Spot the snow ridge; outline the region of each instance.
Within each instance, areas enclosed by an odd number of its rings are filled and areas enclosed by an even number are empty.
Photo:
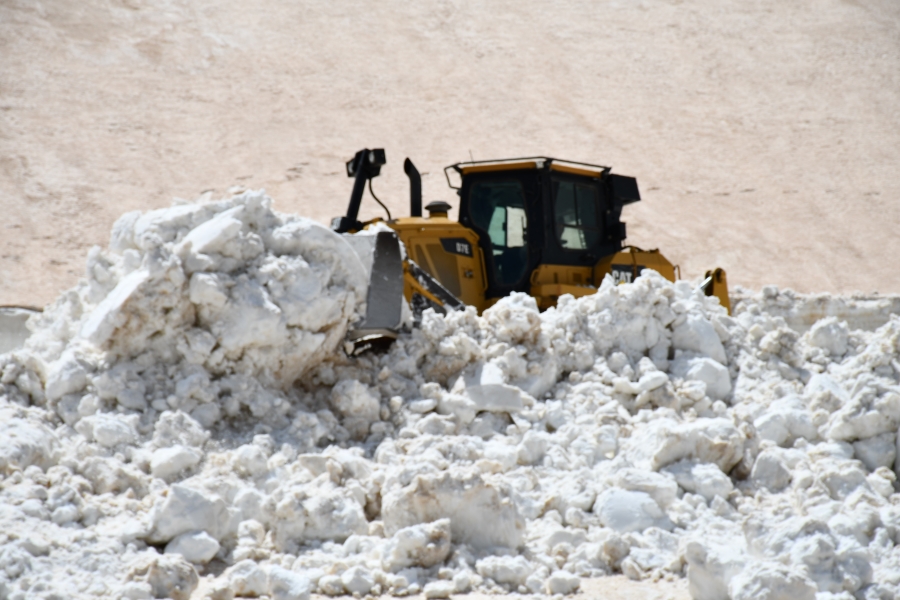
[[[274,212],[264,192],[248,192],[230,199],[123,216],[115,225],[109,249],[89,253],[86,278],[30,323],[34,333],[23,350],[0,356],[0,597],[219,598],[268,594],[271,598],[303,598],[311,594],[413,594],[437,598],[476,589],[541,594],[572,594],[582,578],[622,572],[634,579],[687,576],[694,598],[891,598],[898,592],[900,519],[895,470],[900,413],[900,319],[888,314],[876,331],[853,330],[835,317],[820,319],[801,335],[784,318],[801,299],[769,289],[760,297],[743,296],[734,317],[684,282],[673,284],[652,272],[622,287],[606,281],[595,296],[561,299],[558,307],[539,314],[532,298],[516,293],[479,315],[472,309],[443,316],[427,312],[419,329],[403,334],[386,354],[348,357],[341,346],[346,332],[365,306],[366,271],[345,239],[308,219]]]

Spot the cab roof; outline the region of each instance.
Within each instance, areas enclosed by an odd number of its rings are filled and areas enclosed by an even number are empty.
[[[590,177],[602,177],[609,173],[612,168],[604,166],[540,156],[494,160],[460,162],[444,168],[445,175],[451,188],[459,189],[451,183],[449,175],[450,168],[454,170],[462,176],[479,173],[529,169],[548,169],[554,171]]]

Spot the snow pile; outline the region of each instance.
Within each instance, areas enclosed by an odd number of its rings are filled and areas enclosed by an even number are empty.
[[[766,286],[758,293],[751,293],[738,287],[730,296],[736,312],[742,311],[745,303],[748,310],[761,310],[774,317],[782,317],[787,325],[800,333],[804,333],[820,320],[829,317],[837,317],[846,322],[851,329],[875,330],[888,322],[893,315],[900,314],[900,296],[881,296],[876,292],[867,295],[857,294],[845,297],[826,294],[799,294],[789,290],[780,290],[774,286]]]
[[[479,316],[472,309],[443,316],[426,312],[420,328],[401,336],[387,353],[347,357],[340,344],[365,299],[366,273],[345,239],[307,220],[274,213],[262,194],[248,193],[230,200],[125,216],[117,223],[109,250],[89,255],[88,278],[38,319],[27,349],[0,357],[0,504],[0,596],[11,598],[65,597],[304,598],[311,594],[413,594],[439,599],[474,589],[567,595],[579,588],[579,578],[621,572],[635,579],[686,576],[695,598],[893,598],[900,590],[900,498],[895,489],[900,400],[900,319],[892,317],[876,331],[853,330],[835,318],[821,319],[802,335],[752,297],[743,298],[734,318],[685,283],[672,284],[652,273],[618,287],[606,281],[599,292],[539,314],[531,297],[514,294]]]

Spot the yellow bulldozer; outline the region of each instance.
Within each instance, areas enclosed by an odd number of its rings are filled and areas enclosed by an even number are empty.
[[[471,305],[481,312],[512,292],[524,292],[534,297],[541,311],[554,306],[561,295],[583,296],[594,293],[608,275],[617,283],[632,283],[644,269],[652,269],[674,282],[680,275],[679,270],[656,249],[647,250],[625,245],[626,228],[621,219],[623,207],[641,199],[635,178],[611,173],[610,167],[544,157],[462,162],[444,168],[448,184],[459,196],[458,222],[449,218],[450,204],[439,200],[424,206],[429,216],[422,216],[421,175],[408,157],[403,165],[410,182],[410,217],[394,218],[373,192],[371,181],[386,163],[384,149],[362,149],[346,165],[347,175],[355,180],[346,216],[334,218],[331,228],[340,233],[354,233],[367,229],[377,229],[375,236],[347,236],[371,271],[366,316],[350,336],[358,340],[395,336],[402,322],[402,295],[416,316],[429,307],[441,312]],[[721,268],[707,272],[701,288],[730,311],[726,274]],[[385,210],[388,216],[361,223],[357,218],[367,183],[371,195]],[[398,239],[406,247],[405,257]]]

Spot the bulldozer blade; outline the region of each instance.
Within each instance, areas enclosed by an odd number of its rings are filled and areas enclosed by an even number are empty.
[[[352,246],[369,272],[369,281],[365,317],[355,324],[348,335],[348,341],[357,344],[371,344],[380,339],[395,339],[402,325],[402,306],[405,301],[403,294],[404,289],[403,268],[399,239],[393,232],[382,231],[373,236],[354,235],[345,237]]]

